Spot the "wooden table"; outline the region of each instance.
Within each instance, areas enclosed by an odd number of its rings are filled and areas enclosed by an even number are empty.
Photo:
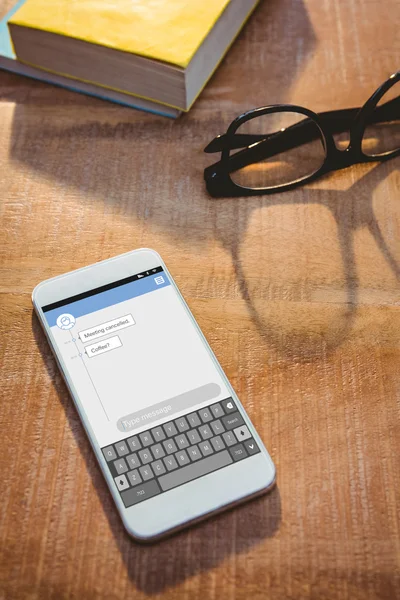
[[[201,173],[210,160],[201,150],[215,134],[223,132],[233,117],[251,107],[278,102],[294,102],[318,110],[360,105],[400,64],[400,5],[397,0],[268,0],[260,6],[189,114],[175,122],[99,101],[5,73],[0,73],[1,319],[1,408],[0,599],[108,599],[158,597],[185,600],[400,599],[400,418],[400,179],[399,160],[349,168],[303,189],[268,197],[215,200],[206,194]],[[40,280],[142,246],[155,247],[163,256],[276,463],[279,483],[271,494],[151,547],[137,546],[124,531],[80,423],[31,306],[31,290]],[[14,0],[0,0],[1,16]]]

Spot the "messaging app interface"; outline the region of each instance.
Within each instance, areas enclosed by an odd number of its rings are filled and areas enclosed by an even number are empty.
[[[106,446],[127,437],[132,432],[139,432],[227,397],[229,393],[221,376],[179,296],[162,267],[149,270],[70,298],[42,307],[56,344],[80,401],[100,446]]]

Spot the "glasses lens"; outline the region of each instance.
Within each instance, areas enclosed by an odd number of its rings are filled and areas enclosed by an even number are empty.
[[[321,168],[325,160],[325,144],[321,131],[314,121],[302,114],[294,112],[278,112],[255,117],[244,123],[237,129],[233,142],[242,148],[230,150],[230,175],[233,182],[243,187],[255,189],[263,189],[274,188],[296,182],[312,175]]]
[[[380,156],[395,151],[400,148],[400,82],[396,82],[383,96],[370,116],[365,129],[362,142],[362,150],[365,155],[370,156]]]

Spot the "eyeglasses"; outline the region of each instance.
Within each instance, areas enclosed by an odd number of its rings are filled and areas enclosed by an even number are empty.
[[[275,105],[254,109],[243,114],[232,121],[225,134],[217,136],[204,148],[206,153],[221,152],[221,159],[205,169],[204,176],[208,192],[214,197],[268,194],[288,190],[316,179],[324,174],[358,163],[387,160],[400,154],[400,70],[383,83],[362,107],[317,113],[296,105]],[[349,143],[341,134],[349,132]]]

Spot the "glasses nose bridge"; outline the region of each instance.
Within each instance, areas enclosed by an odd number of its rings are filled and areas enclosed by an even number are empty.
[[[334,159],[336,168],[341,169],[351,166],[354,162],[352,155],[353,151],[350,140],[349,141],[347,147],[343,149],[339,148],[335,140],[333,140],[332,151],[332,158]]]

